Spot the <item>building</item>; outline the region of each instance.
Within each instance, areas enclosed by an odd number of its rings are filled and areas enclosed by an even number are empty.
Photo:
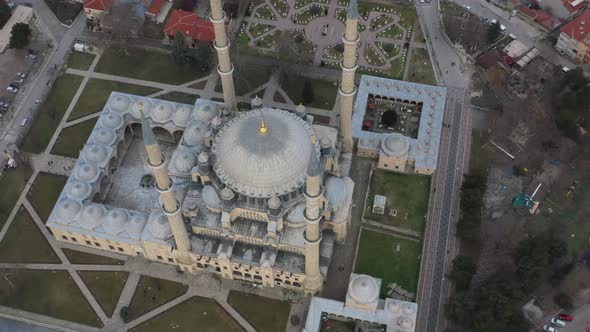
[[[561,27],[559,37],[556,46],[557,49],[562,51],[567,55],[580,63],[590,63],[590,41],[588,35],[590,31],[590,10],[586,9],[579,15]]]
[[[381,279],[365,275],[353,274],[351,275],[345,301],[343,302],[313,296],[311,301],[304,330],[306,332],[316,332],[323,330],[322,325],[328,325],[330,320],[353,322],[364,331],[409,332],[415,331],[417,312],[417,303],[403,301],[391,298],[379,299]]]
[[[167,40],[170,42],[175,39],[178,32],[185,36],[187,43],[190,47],[196,47],[200,41],[201,42],[213,43],[215,40],[215,35],[213,23],[202,18],[196,12],[189,12],[181,10],[174,10],[170,16],[164,29],[164,33]]]
[[[18,5],[14,10],[8,20],[5,24],[0,31],[0,53],[5,51],[9,44],[13,26],[18,23],[23,23],[28,24],[34,16],[34,12],[32,8],[20,5]]]
[[[113,0],[85,0],[84,2],[83,9],[87,19],[96,22],[100,22],[103,16],[107,14],[110,10],[113,2]]]
[[[166,0],[152,0],[150,4],[150,5],[145,13],[146,18],[153,19],[151,20],[156,20],[156,18],[160,13],[165,6],[166,2]]]
[[[378,159],[377,168],[407,173],[432,174],[436,168],[446,99],[446,88],[377,77],[362,75],[352,120],[352,136],[358,139],[357,148],[358,155]],[[383,113],[380,108],[391,112],[395,111],[399,119],[397,128],[389,128],[381,123],[381,117]]]

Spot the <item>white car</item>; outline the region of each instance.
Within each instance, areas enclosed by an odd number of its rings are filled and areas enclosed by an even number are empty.
[[[544,325],[543,330],[547,332],[558,332],[558,330],[553,327],[552,327],[548,325]]]
[[[462,6],[467,10],[470,10],[472,8],[470,6],[466,5]]]
[[[8,86],[6,90],[10,92],[14,93],[18,92],[18,88],[12,86]]]
[[[560,327],[564,327],[566,326],[566,322],[562,320],[556,318],[552,318],[550,322],[554,325]]]

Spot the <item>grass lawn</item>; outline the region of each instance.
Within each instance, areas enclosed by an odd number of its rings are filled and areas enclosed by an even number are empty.
[[[159,91],[155,88],[112,81],[96,79],[91,79],[87,83],[70,116],[69,121],[94,113],[102,111],[103,108],[110,95],[113,91],[145,96]]]
[[[46,148],[67,109],[83,78],[79,76],[64,74],[55,81],[51,90],[47,98],[37,113],[37,115],[33,121],[31,127],[22,144],[20,149],[34,153],[42,153]]]
[[[97,117],[72,126],[62,129],[51,151],[51,154],[61,155],[72,158],[78,158],[80,150],[83,148],[98,119]]]
[[[362,230],[356,260],[355,269],[355,273],[366,274],[382,279],[380,299],[386,297],[389,283],[396,283],[407,291],[416,293],[419,270],[419,261],[418,257],[421,253],[422,246],[420,242],[403,239],[374,231]],[[399,252],[396,250],[399,244]]]
[[[0,188],[3,188],[0,192],[0,230],[9,216],[32,173],[31,169],[27,167],[20,167],[15,169],[6,169],[0,177]]]
[[[471,139],[472,139],[471,144],[470,150],[469,167],[470,171],[479,170],[483,170],[487,168],[487,164],[488,154],[481,148],[487,139],[485,134],[473,129]]]
[[[126,262],[116,259],[105,256],[96,255],[70,249],[64,248],[62,250],[71,264],[77,264],[103,265],[122,265]]]
[[[0,243],[0,262],[11,263],[61,263],[51,247],[26,210],[21,207],[10,225],[8,230],[4,237]]]
[[[185,293],[188,288],[186,285],[179,283],[162,279],[155,278],[147,276],[141,276],[140,280],[129,306],[130,315],[129,316],[130,320],[134,319],[164,304]]]
[[[35,270],[0,270],[1,274],[8,279],[10,283],[4,282],[0,283],[0,304],[6,306],[53,317],[60,319],[96,327],[102,327],[103,325],[67,271]]]
[[[375,7],[377,6],[381,8],[394,8],[401,19],[401,25],[407,28],[412,27],[416,19],[417,21],[417,13],[415,7],[413,3],[399,0],[395,0],[390,2],[390,4],[386,5],[379,3],[372,2],[371,0],[360,0],[358,6],[359,12],[363,17],[367,18],[371,11],[375,11]]]
[[[72,51],[68,57],[67,66],[69,68],[84,70],[88,70],[90,67],[96,55],[87,53],[75,51]]]
[[[96,72],[122,76],[151,81],[173,84],[181,84],[209,75],[210,69],[203,69],[195,65],[177,65],[174,61],[172,55],[156,51],[137,48],[128,48],[129,55],[125,56],[116,48],[108,48],[104,52],[95,69]]]
[[[332,110],[335,100],[338,88],[337,84],[332,82],[308,78],[304,78],[299,76],[289,75],[282,81],[281,86],[295,104],[303,103],[302,94],[304,84],[306,80],[310,81],[314,94],[314,98],[312,102],[304,105],[310,107],[328,110]]]
[[[67,180],[67,177],[53,174],[40,172],[36,178],[27,196],[28,199],[41,219],[42,219],[45,224]]]
[[[252,294],[230,290],[227,302],[233,307],[259,332],[264,332],[285,331],[289,316],[291,305],[289,302],[272,299]]]
[[[428,176],[404,174],[379,170],[375,170],[372,175],[365,213],[365,218],[371,220],[401,228],[409,229],[422,234],[425,224],[425,217],[427,212],[431,178]],[[373,214],[371,211],[373,204],[375,194],[387,196],[386,206],[386,210],[384,215]],[[394,217],[389,215],[390,209],[396,209],[398,214]]]
[[[181,92],[171,91],[173,92],[166,93],[155,98],[165,100],[181,103],[193,105],[200,96]]]
[[[436,84],[436,80],[433,69],[427,49],[419,48],[414,48],[410,51],[411,55],[409,65],[410,67],[408,75],[408,80],[414,82],[418,83],[431,84]]]
[[[272,68],[267,66],[251,65],[240,65],[235,67],[234,74],[234,82],[237,95],[243,95],[268,82],[272,73]],[[221,80],[219,79],[216,86],[215,91],[222,92]],[[259,93],[261,98],[264,93],[264,89]]]
[[[122,291],[129,275],[127,272],[115,271],[79,271],[78,273],[97,301],[107,316],[111,317],[115,309]]]
[[[129,330],[129,332],[139,332],[166,331],[189,332],[197,331],[202,332],[215,332],[222,331],[224,332],[243,331],[240,325],[233,320],[215,300],[196,296],[189,299],[181,303],[145,322]]]

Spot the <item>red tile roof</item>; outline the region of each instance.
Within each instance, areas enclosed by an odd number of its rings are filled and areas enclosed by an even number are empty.
[[[572,13],[577,11],[584,7],[587,3],[585,0],[562,0],[564,6],[568,11]]]
[[[519,7],[519,11],[544,27],[550,30],[553,30],[561,24],[561,20],[557,19],[550,13],[545,10],[541,9],[532,9],[524,5]]]
[[[148,14],[157,15],[160,11],[162,7],[166,0],[152,0],[150,6],[147,11]]]
[[[181,10],[174,10],[170,16],[163,32],[167,35],[173,37],[179,32],[186,36],[186,35],[190,36],[193,40],[198,40],[202,41],[213,42],[215,39],[213,24],[209,21],[204,20],[195,13]]]
[[[585,10],[579,15],[574,19],[569,22],[560,28],[560,31],[565,34],[572,38],[582,42],[585,42],[586,37],[590,31],[590,10]]]
[[[85,0],[84,3],[84,9],[91,9],[101,11],[107,11],[110,9],[113,0]]]

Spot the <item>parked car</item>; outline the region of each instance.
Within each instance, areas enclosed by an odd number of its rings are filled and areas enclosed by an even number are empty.
[[[560,320],[567,321],[572,321],[573,319],[573,317],[571,315],[563,313],[562,313],[558,315],[558,317]]]
[[[7,91],[14,93],[18,92],[19,89],[18,88],[11,85],[12,86],[8,86],[7,89]]]
[[[543,330],[547,332],[558,332],[558,330],[553,327],[548,325],[544,325]]]
[[[14,81],[14,82],[18,84],[21,84],[25,81],[23,80],[25,79],[19,78]]]
[[[470,6],[466,5],[462,6],[467,10],[470,10],[472,8]]]
[[[26,58],[32,59],[36,59],[37,55],[36,56],[36,51],[33,49],[29,49],[28,51],[28,55],[27,53]]]
[[[21,127],[27,126],[25,125],[27,124],[29,119],[25,117],[26,118],[23,118],[20,124]]]
[[[26,74],[24,73],[18,72],[16,75],[17,78],[25,79],[26,78]]]
[[[560,327],[564,327],[566,326],[566,322],[562,320],[556,318],[552,318],[550,322],[554,325]]]
[[[485,23],[489,22],[489,19],[486,17],[481,17],[480,20]]]

